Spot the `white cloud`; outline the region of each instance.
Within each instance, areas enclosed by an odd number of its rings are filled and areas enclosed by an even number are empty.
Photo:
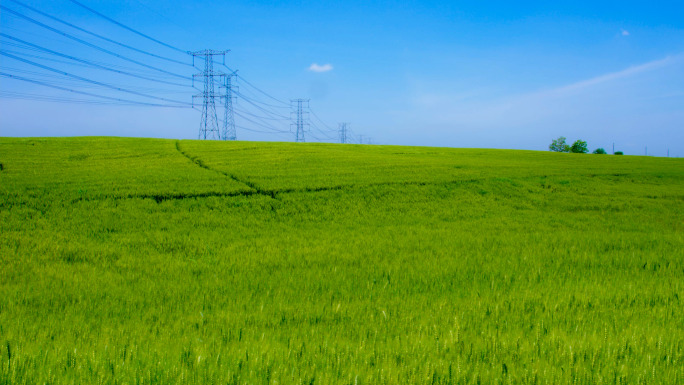
[[[607,101],[609,97],[620,97],[619,91],[610,91],[619,89],[621,80],[679,65],[684,64],[684,53],[671,56],[615,71],[554,88],[487,100],[480,97],[462,99],[459,95],[446,95],[424,94],[413,100],[422,115],[434,116],[433,122],[450,127],[457,125],[464,131],[466,126],[474,129],[478,128],[507,127],[533,127],[540,122],[552,122],[557,125],[560,120],[577,121],[580,109],[588,114],[602,108],[613,108],[618,102],[612,104]],[[621,105],[632,103],[628,95],[620,100]],[[594,119],[605,118],[598,115]]]
[[[666,66],[681,59],[683,55],[678,55],[676,56],[669,56],[663,59],[653,61],[643,64],[627,68],[623,70],[602,75],[558,88],[548,92],[551,93],[562,93],[582,89],[599,84],[614,80],[629,77],[644,72],[646,72]]]
[[[621,35],[624,36],[628,36],[630,35],[629,31],[622,29],[621,30]]]
[[[321,73],[331,71],[334,67],[330,64],[328,64],[320,65],[316,63],[313,63],[308,69],[309,71]]]

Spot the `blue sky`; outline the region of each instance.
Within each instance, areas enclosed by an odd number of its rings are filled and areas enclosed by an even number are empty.
[[[381,144],[531,149],[546,150],[551,140],[559,136],[587,140],[590,149],[615,146],[627,154],[666,156],[684,156],[684,5],[680,2],[599,2],[365,1],[318,2],[306,1],[209,1],[175,2],[149,0],[99,1],[79,1],[129,26],[184,50],[231,49],[226,62],[247,80],[278,99],[309,98],[312,110],[332,129],[340,122],[350,122],[354,132]],[[196,110],[112,105],[57,103],[12,97],[19,93],[89,99],[4,77],[0,81],[0,136],[107,135],[182,138],[197,138],[200,114]],[[65,0],[22,2],[86,29],[148,51],[191,63],[191,58],[133,34]],[[0,15],[1,32],[77,57],[115,65],[124,64],[3,11]],[[5,56],[0,58],[2,72],[64,83],[74,88],[111,95],[116,94],[74,81],[30,73],[44,71]],[[35,61],[107,82],[151,89],[151,85],[78,67],[31,58]],[[239,140],[294,140],[294,134],[262,134],[238,129]],[[69,30],[8,0],[2,5],[64,30]],[[155,65],[189,75],[197,71],[192,68],[150,60]],[[31,52],[1,40],[1,49],[14,55]],[[169,89],[164,95],[190,101],[192,93]],[[256,99],[260,95],[238,81],[241,92]],[[289,131],[289,121],[271,120],[269,124]],[[140,58],[127,50],[113,46],[114,51]],[[236,108],[250,108],[239,97]],[[239,126],[255,127],[237,117]],[[97,39],[84,39],[111,48]],[[288,108],[275,110],[289,116]]]

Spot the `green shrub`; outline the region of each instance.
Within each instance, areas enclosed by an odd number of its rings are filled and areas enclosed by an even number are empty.
[[[598,148],[593,151],[593,154],[607,154],[606,150],[602,148]]]
[[[553,152],[570,152],[570,147],[566,142],[566,138],[562,136],[561,136],[557,139],[553,140],[551,144],[549,146],[549,150]]]
[[[587,142],[579,139],[578,140],[574,142],[570,149],[570,152],[575,153],[588,153]]]
[[[623,155],[623,152],[621,151],[617,151],[613,154],[616,155]]]

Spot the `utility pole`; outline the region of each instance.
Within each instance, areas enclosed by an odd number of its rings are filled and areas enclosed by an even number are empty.
[[[348,139],[347,136],[348,128],[348,124],[350,123],[339,123],[339,128],[338,128],[340,143],[347,143]]]
[[[296,142],[305,142],[305,138],[304,136],[305,130],[305,126],[309,125],[305,120],[305,115],[309,112],[304,110],[309,108],[309,99],[295,99],[291,101],[292,115],[293,113],[294,117],[292,125],[296,126]]]
[[[614,143],[613,141],[612,148],[612,153],[614,156],[615,152],[614,147]]]
[[[189,52],[193,57],[193,67],[194,65],[195,57],[201,57],[204,61],[204,71],[193,75],[193,84],[195,78],[199,77],[203,78],[204,87],[202,93],[193,96],[193,103],[195,97],[201,97],[203,101],[202,112],[199,133],[199,139],[221,139],[221,135],[216,110],[216,101],[217,95],[215,87],[217,77],[221,85],[220,80],[226,77],[225,73],[214,71],[213,65],[214,56],[221,56],[225,65],[225,54],[230,51],[219,51],[206,49],[201,51]]]
[[[222,97],[224,100],[224,117],[222,137],[223,140],[237,140],[233,109],[233,98],[234,100],[233,92],[238,87],[233,84],[232,79],[237,77],[236,71],[225,76],[225,84],[221,87],[225,89],[225,93]]]

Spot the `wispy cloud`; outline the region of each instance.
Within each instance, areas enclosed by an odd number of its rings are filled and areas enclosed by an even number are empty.
[[[626,29],[621,29],[621,35],[624,36],[628,36],[630,35],[629,31],[625,30]]]
[[[494,127],[515,127],[527,130],[548,123],[560,127],[564,121],[571,122],[581,121],[591,124],[604,118],[596,109],[604,108],[609,109],[617,105],[635,105],[628,95],[621,95],[619,91],[623,80],[658,71],[676,68],[684,63],[684,53],[671,56],[553,88],[489,99],[480,97],[463,99],[460,94],[423,94],[421,98],[413,99],[422,116],[431,115],[433,123],[451,127],[460,127],[462,131],[467,129],[490,129]],[[620,101],[610,99],[616,96]]]
[[[333,65],[329,64],[320,65],[316,63],[312,63],[308,69],[309,71],[321,73],[323,72],[327,72],[333,70]]]
[[[557,88],[549,92],[552,93],[563,93],[583,89],[603,83],[633,76],[642,73],[651,71],[668,65],[681,58],[681,54],[675,57],[671,56],[665,57],[665,58],[626,68],[626,69],[602,75]]]
[[[648,62],[621,70],[597,76],[555,88],[517,95],[503,100],[499,103],[495,102],[484,108],[485,115],[515,116],[519,118],[526,116],[532,118],[541,117],[545,114],[550,115],[558,115],[566,112],[568,103],[573,103],[585,106],[587,95],[596,95],[607,92],[605,88],[601,89],[597,87],[604,85],[610,89],[619,84],[619,80],[629,78],[680,63],[684,57],[684,55],[680,54]]]

